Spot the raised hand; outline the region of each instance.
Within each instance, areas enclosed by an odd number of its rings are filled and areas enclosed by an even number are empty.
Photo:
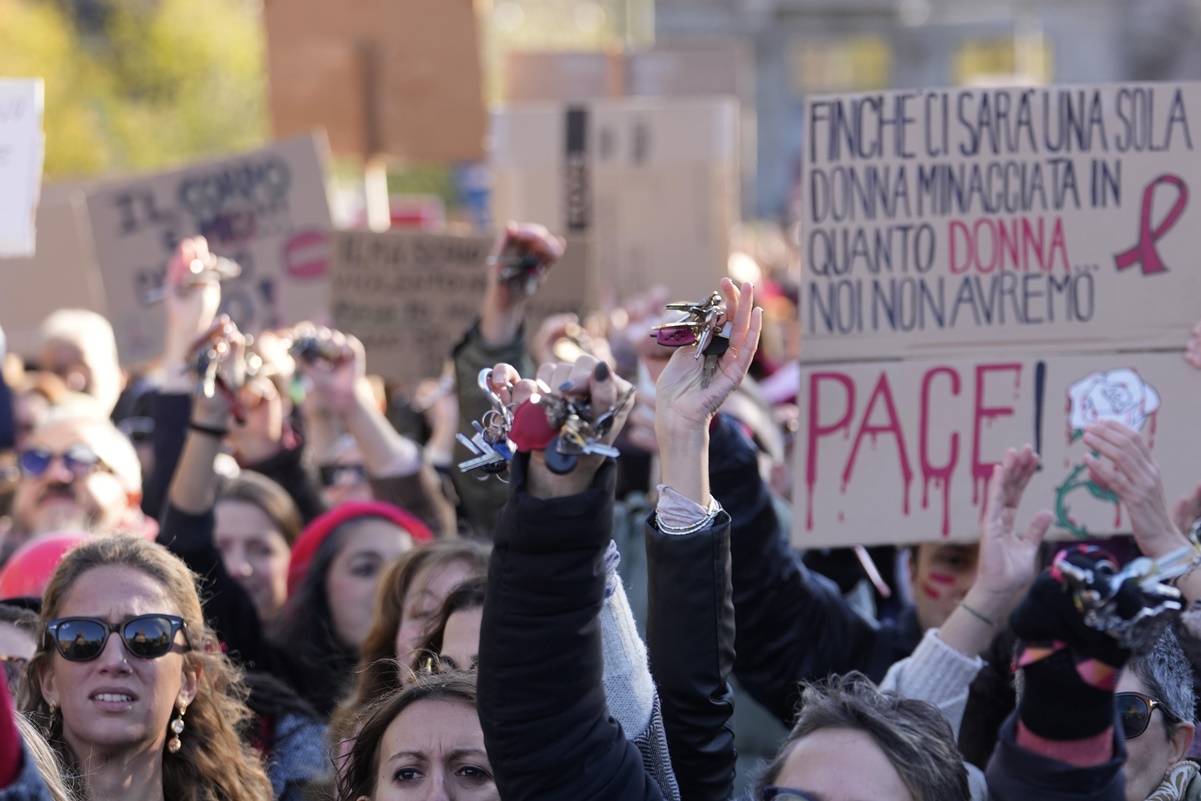
[[[221,304],[221,286],[210,269],[192,270],[192,264],[197,261],[206,266],[216,260],[203,236],[181,240],[167,267],[165,304],[167,308],[166,354],[168,359],[185,359],[190,352],[189,346],[209,330],[217,315],[217,309]]]
[[[661,441],[675,431],[707,429],[709,422],[725,401],[738,387],[746,375],[757,348],[762,326],[762,309],[753,307],[753,287],[747,282],[739,291],[730,279],[724,277],[720,289],[725,298],[726,318],[731,324],[729,349],[718,359],[717,370],[708,388],[701,388],[704,357],[696,358],[693,347],[677,348],[657,380],[656,390],[656,430]]]
[[[1047,509],[1036,514],[1024,535],[1016,529],[1017,512],[1023,493],[1039,467],[1039,458],[1028,443],[1019,451],[1009,447],[1000,463],[994,466],[981,529],[979,564],[975,589],[993,596],[1004,605],[1008,605],[1018,592],[1030,582],[1035,573],[1037,552],[1054,516]]]
[[[209,328],[192,342],[188,352],[195,355],[203,350],[215,353],[216,363],[212,396],[206,394],[204,377],[192,374],[193,386],[192,422],[210,428],[228,428],[231,409],[245,380],[245,358],[246,342],[244,337],[226,315],[221,315],[210,324]]]
[[[1134,535],[1139,548],[1145,555],[1155,558],[1168,554],[1186,544],[1185,536],[1177,527],[1169,510],[1160,471],[1145,441],[1139,433],[1115,421],[1103,421],[1085,429],[1083,442],[1100,456],[1086,455],[1085,460],[1091,480],[1099,486],[1116,494],[1128,510]]]
[[[516,288],[499,277],[505,266],[497,262],[503,255],[511,253],[531,253],[541,259],[544,270],[549,270],[563,256],[565,241],[553,235],[542,225],[509,223],[498,236],[491,255],[487,275],[487,286],[481,308],[480,332],[485,342],[495,345],[505,344],[512,341],[520,327],[526,296],[523,288]]]
[[[555,387],[556,391],[576,399],[589,401],[594,419],[616,406],[630,391],[631,385],[611,370],[608,364],[588,355],[582,355],[573,363],[546,364],[540,367],[537,380],[523,379],[511,365],[499,364],[492,369],[491,387],[503,401],[518,406]],[[581,455],[576,466],[571,472],[561,475],[551,472],[546,466],[543,451],[533,451],[530,456],[527,484],[530,493],[536,497],[545,498],[573,495],[586,491],[591,485],[596,472],[605,459],[596,455]],[[628,403],[617,412],[602,442],[611,445],[624,426],[634,404]]]
[[[302,374],[309,379],[312,390],[321,404],[337,415],[346,415],[356,400],[356,392],[369,392],[363,381],[365,374],[365,349],[357,338],[331,329],[307,325],[298,326],[292,333],[293,350],[300,350],[294,357]]]

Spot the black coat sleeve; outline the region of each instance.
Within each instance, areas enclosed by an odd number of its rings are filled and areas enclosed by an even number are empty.
[[[658,689],[668,746],[682,801],[726,801],[733,796],[737,753],[730,723],[735,701],[728,680],[734,664],[734,611],[730,578],[730,516],[723,511],[709,528],[687,535],[666,535],[655,526],[653,513],[647,522],[648,600],[647,642],[652,670]]]
[[[155,422],[153,436],[154,465],[151,473],[143,478],[142,510],[147,515],[162,522],[168,491],[182,452],[187,433],[187,428],[191,413],[191,397],[181,393],[164,393],[155,391],[151,404],[152,414]]]
[[[507,801],[662,800],[661,791],[643,766],[641,755],[608,713],[602,680],[602,650],[599,613],[603,602],[605,579],[603,554],[611,538],[616,466],[606,462],[588,492],[575,496],[545,500],[532,497],[525,489],[524,455],[514,461],[514,495],[498,519],[487,584],[478,667],[479,717],[500,796]]]
[[[791,724],[800,695],[797,683],[858,670],[880,682],[892,663],[908,654],[896,647],[893,629],[883,630],[851,609],[833,582],[808,570],[791,550],[788,531],[782,530],[771,502],[770,491],[759,475],[754,446],[732,418],[720,414],[711,439],[710,492],[719,499],[732,518],[731,548],[733,597],[737,633],[735,675],[748,692],[786,725]]]
[[[1002,728],[997,748],[988,766],[986,773],[990,799],[996,801],[1125,801],[1125,786],[1122,768],[1126,758],[1126,747],[1119,728],[1115,727],[1114,752],[1110,760],[1100,765],[1085,767],[1075,767],[1021,747],[1015,742],[1016,712],[1006,722]]]

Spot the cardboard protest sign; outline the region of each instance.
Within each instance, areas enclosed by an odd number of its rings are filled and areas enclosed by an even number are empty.
[[[1176,347],[1195,319],[1201,274],[1192,264],[1201,246],[1201,203],[1191,195],[1201,184],[1201,84],[1141,84],[1074,87],[943,89],[813,98],[806,108],[801,241],[803,276],[801,312],[808,360],[823,361],[967,352],[994,345],[1040,352]]]
[[[324,127],[334,153],[361,158],[389,156],[411,161],[447,162],[483,159],[488,120],[484,104],[478,23],[472,1],[423,2],[419,0],[345,0],[333,4],[319,0],[267,0],[263,6],[268,45],[271,115],[276,136],[285,137]]]
[[[37,208],[37,252],[29,258],[0,259],[0,323],[7,337],[9,350],[27,358],[37,358],[41,345],[39,327],[49,314],[60,308],[82,308],[108,315],[101,278],[96,264],[83,189],[77,184],[50,184],[43,188]]]
[[[728,267],[730,226],[737,218],[739,187],[738,154],[739,109],[733,98],[595,100],[576,104],[538,104],[505,108],[494,114],[492,155],[494,220],[536,220],[555,230],[587,236],[592,242],[593,260],[603,285],[614,288],[622,298],[663,283],[680,299],[695,299],[715,290]]]
[[[801,426],[797,446],[794,543],[802,547],[978,539],[988,478],[1007,448],[1030,443],[1042,456],[1042,467],[1024,494],[1018,525],[1024,527],[1038,509],[1051,509],[1055,514],[1051,537],[1098,536],[1130,531],[1122,508],[1090,481],[1082,457],[1090,451],[1079,438],[1085,425],[1110,418],[1141,432],[1161,469],[1170,504],[1196,487],[1201,475],[1196,456],[1201,445],[1201,376],[1176,353],[1137,353],[1026,357],[1007,354],[963,359],[932,359],[803,366],[801,378]]]
[[[459,235],[406,232],[336,232],[333,239],[333,264],[330,287],[333,325],[341,331],[357,336],[366,347],[368,371],[388,378],[412,381],[439,376],[454,344],[477,317],[486,285],[486,262],[495,240],[493,235]],[[569,238],[564,258],[554,267],[528,306],[526,332],[532,334],[544,317],[555,312],[583,313],[595,302],[594,280],[586,241]]]
[[[42,119],[44,104],[44,87],[41,79],[0,79],[0,257],[32,256],[35,248],[35,213],[41,181],[44,150]]]
[[[243,330],[250,332],[311,318],[327,308],[328,234],[331,223],[318,140],[307,135],[239,156],[192,165],[182,169],[111,183],[87,195],[87,207],[110,314],[123,364],[131,364],[159,357],[165,324],[161,306],[147,301],[162,287],[166,268],[180,238],[205,235],[213,252],[234,259],[241,267],[241,276],[222,285],[223,308]]]

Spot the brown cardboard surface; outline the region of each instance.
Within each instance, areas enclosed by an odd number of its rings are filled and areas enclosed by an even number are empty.
[[[320,314],[327,306],[328,232],[331,225],[322,165],[324,145],[311,135],[283,141],[266,148],[230,158],[194,164],[178,170],[113,182],[87,194],[87,209],[122,363],[133,364],[160,356],[164,319],[161,305],[146,305],[145,294],[161,286],[167,265],[179,239],[199,234],[206,236],[214,253],[235,259],[243,267],[241,277],[223,285],[223,307],[243,329],[252,333],[266,327],[297,322]]]
[[[738,204],[738,108],[734,99],[610,99],[577,104],[537,104],[503,109],[494,114],[492,163],[495,220],[536,220],[555,230],[590,236],[599,282],[626,295],[663,283],[678,297],[689,298],[711,291],[726,272],[730,225],[736,220]],[[569,151],[569,115],[574,114],[583,135]]]
[[[477,22],[471,0],[445,0],[433,3],[416,0],[352,0],[332,4],[315,0],[269,0],[264,4],[273,124],[279,138],[304,133],[316,127],[326,127],[334,153],[359,157],[390,156],[412,161],[482,160],[486,130]]]
[[[663,43],[650,50],[630,52],[627,56],[626,91],[629,96],[706,96],[729,95],[736,96],[745,104],[754,104],[754,51],[739,40],[713,40],[709,41]]]
[[[486,285],[486,261],[494,242],[494,235],[458,235],[405,232],[336,232],[333,239],[333,263],[331,279],[331,309],[335,328],[358,337],[366,348],[369,372],[409,382],[439,375],[452,347],[476,318]],[[543,318],[555,312],[582,313],[595,305],[595,292],[587,242],[569,238],[564,258],[554,267],[530,304],[525,331],[532,335]]]
[[[95,259],[83,190],[78,184],[49,184],[42,188],[37,214],[37,251],[32,258],[0,258],[0,325],[6,334],[8,350],[27,358],[36,358],[40,347],[39,326],[50,313],[61,308],[84,308],[107,315],[103,286]]]
[[[620,52],[566,52],[514,51],[505,55],[505,103],[512,104],[552,101],[573,101],[620,97],[626,94],[626,57]]]
[[[1201,242],[1201,160],[1196,158],[1201,111],[1201,83],[1015,89],[955,89],[812,98],[807,105],[801,246],[803,274],[801,311],[807,359],[815,362],[965,354],[996,346],[1025,353],[1088,352],[1178,347],[1196,318],[1201,274],[1193,265]]]
[[[505,102],[509,105],[536,102],[560,102],[625,97],[736,96],[745,104],[754,104],[753,52],[740,42],[722,39],[674,42],[651,49],[625,52],[583,51],[516,51],[507,53],[505,63]]]
[[[1040,508],[1061,513],[1050,536],[1072,538],[1068,521],[1096,536],[1130,532],[1127,511],[1093,496],[1081,467],[1087,447],[1073,436],[1093,411],[1142,431],[1161,469],[1170,504],[1196,487],[1201,472],[1195,456],[1201,446],[1201,429],[1195,424],[1201,408],[1201,377],[1176,351],[1025,357],[1001,350],[972,357],[803,366],[801,378],[801,425],[798,431],[793,542],[800,547],[977,539],[988,477],[1007,447],[1029,443],[1041,451],[1042,467],[1027,489],[1018,517],[1023,528]]]

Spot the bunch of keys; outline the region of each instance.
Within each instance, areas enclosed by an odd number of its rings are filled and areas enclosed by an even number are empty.
[[[189,278],[184,283],[174,289],[180,293],[186,295],[192,284],[197,284],[209,280],[214,280],[223,282],[237,278],[241,275],[241,266],[230,258],[214,256],[207,261],[198,258],[191,261],[188,267],[189,271]],[[147,292],[143,297],[143,304],[149,305],[162,301],[172,289],[165,284]]]
[[[479,479],[484,480],[493,475],[505,481],[503,474],[507,471],[515,450],[513,443],[508,439],[513,422],[512,411],[491,388],[492,369],[486,367],[478,374],[478,383],[481,390],[491,400],[493,408],[485,413],[481,421],[471,421],[476,433],[470,439],[461,433],[456,434],[457,440],[475,457],[459,463],[460,472],[480,471]]]
[[[1182,610],[1181,593],[1176,588],[1164,583],[1187,573],[1196,550],[1191,546],[1185,546],[1158,559],[1139,557],[1118,572],[1107,558],[1098,559],[1091,568],[1064,558],[1057,558],[1054,566],[1072,592],[1077,609],[1082,612],[1085,624],[1114,638],[1120,645],[1136,654],[1144,654],[1151,650],[1165,629]],[[1130,617],[1119,613],[1117,596],[1120,589],[1129,581],[1135,582],[1143,600],[1143,606]]]
[[[724,314],[720,306],[722,299],[719,293],[715,292],[699,303],[680,302],[667,304],[666,310],[685,312],[685,317],[675,322],[653,327],[651,335],[661,345],[669,347],[695,346],[694,359],[705,357],[701,383],[702,389],[707,389],[711,383],[720,358],[728,349],[731,324],[725,320]]]
[[[542,257],[532,251],[528,250],[520,253],[509,246],[499,257],[490,257],[488,264],[493,265],[501,265],[498,275],[500,280],[520,288],[528,297],[536,293],[540,279],[545,270],[545,263]]]
[[[216,340],[202,344],[194,356],[191,365],[186,370],[195,372],[198,380],[197,391],[211,400],[219,391],[226,401],[236,422],[240,425],[246,423],[246,413],[234,390],[220,373],[220,369],[234,355],[229,343],[225,338]]]
[[[536,402],[546,414],[548,425],[557,432],[544,450],[545,464],[551,472],[561,475],[571,472],[577,464],[581,456],[588,455],[616,458],[621,454],[618,449],[601,441],[608,433],[617,416],[634,395],[636,389],[632,387],[619,401],[595,420],[591,420],[591,408],[590,403],[556,394],[542,394]]]

